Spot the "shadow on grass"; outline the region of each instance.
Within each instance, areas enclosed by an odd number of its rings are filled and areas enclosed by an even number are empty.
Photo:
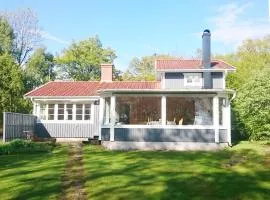
[[[66,163],[66,148],[62,147],[57,147],[50,153],[25,154],[9,155],[4,155],[0,157],[0,188],[1,200],[4,199],[56,199],[60,192],[60,181],[63,170]]]
[[[269,166],[266,164],[265,160],[270,158],[250,149],[243,149],[236,151],[231,151],[227,150],[216,152],[152,152],[134,151],[130,152],[108,151],[98,147],[85,147],[85,168],[88,173],[86,186],[90,199],[267,199],[270,194],[269,174],[270,174]]]

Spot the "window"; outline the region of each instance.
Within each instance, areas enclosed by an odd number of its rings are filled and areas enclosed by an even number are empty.
[[[213,120],[212,113],[213,113],[212,98],[208,98],[186,97],[167,97],[166,103],[167,109],[166,108],[167,125],[212,125]]]
[[[64,120],[64,104],[58,104],[58,120]]]
[[[46,120],[46,104],[40,104],[40,109],[39,118],[42,120]]]
[[[202,87],[202,73],[184,73],[184,86],[187,87]]]
[[[40,104],[39,109],[40,107],[39,114],[39,118],[42,120],[73,120],[86,121],[91,120],[92,110],[92,104],[66,104],[62,103],[55,106],[55,104]]]
[[[122,96],[120,97],[116,97],[116,123],[119,124],[128,124],[153,125],[161,125],[161,97],[146,97],[148,96],[142,97],[126,97]]]
[[[72,120],[73,118],[73,104],[66,104],[66,119],[68,120]]]
[[[84,121],[85,120],[90,120],[91,118],[91,104],[85,104]]]
[[[48,120],[54,120],[54,109],[55,105],[53,104],[49,104],[48,107]]]
[[[82,120],[83,118],[82,119],[83,113],[83,104],[76,104],[76,120]]]

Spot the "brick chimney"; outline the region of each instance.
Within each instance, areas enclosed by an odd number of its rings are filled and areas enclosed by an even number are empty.
[[[101,66],[101,82],[112,82],[113,68],[113,64],[109,63],[111,64],[103,64],[99,65]]]

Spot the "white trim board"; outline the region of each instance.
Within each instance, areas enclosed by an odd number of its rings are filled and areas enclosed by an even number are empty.
[[[101,144],[105,147],[112,150],[130,150],[134,149],[147,150],[170,150],[183,151],[192,150],[207,151],[220,150],[226,147],[228,147],[228,143],[218,143],[220,144],[214,143],[193,142],[131,142],[123,141],[125,142],[120,141],[116,141],[112,142],[108,141],[102,141]]]
[[[214,126],[212,125],[115,125],[114,128],[138,128],[155,129],[214,129]],[[110,125],[104,125],[100,127],[103,128],[109,128],[112,126]],[[220,129],[224,129],[222,128],[220,127]]]

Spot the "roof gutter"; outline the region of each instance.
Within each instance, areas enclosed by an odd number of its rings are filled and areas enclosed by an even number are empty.
[[[109,93],[156,93],[161,94],[178,93],[184,93],[188,94],[197,93],[209,93],[207,94],[216,93],[234,93],[234,90],[226,89],[228,90],[218,89],[193,89],[177,90],[161,89],[163,90],[157,89],[135,89],[137,90],[131,89],[106,89],[104,90],[98,90],[99,95],[100,94]]]

